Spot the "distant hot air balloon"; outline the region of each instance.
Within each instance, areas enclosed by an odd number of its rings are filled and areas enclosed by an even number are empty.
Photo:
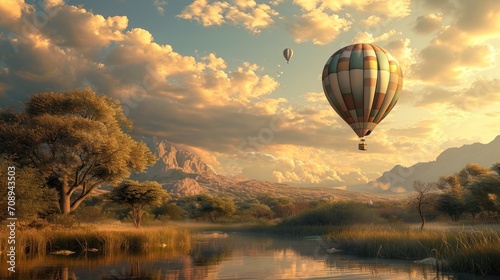
[[[283,52],[283,54],[284,58],[288,61],[286,62],[289,63],[289,61],[293,56],[293,50],[291,48],[286,48]]]
[[[370,134],[379,122],[383,120],[394,107],[402,91],[403,77],[399,64],[393,56],[384,49],[372,44],[360,43],[347,46],[334,53],[328,60],[323,70],[322,81],[324,92],[330,104],[340,117],[349,124],[360,139],[359,150],[366,150],[367,146],[364,137]]]

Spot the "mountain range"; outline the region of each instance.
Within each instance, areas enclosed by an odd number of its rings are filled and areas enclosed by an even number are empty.
[[[500,161],[500,135],[489,143],[485,144],[479,143],[475,143],[447,149],[440,154],[434,161],[424,162],[420,162],[408,167],[404,167],[400,165],[394,166],[391,170],[384,172],[382,176],[364,186],[359,186],[354,189],[378,193],[403,193],[412,191],[414,181],[418,180],[422,182],[435,182],[442,176],[452,175],[464,168],[467,164],[471,163],[478,164],[485,167],[490,167],[494,164]]]
[[[175,198],[206,193],[217,196],[230,196],[236,201],[244,201],[254,199],[261,195],[269,195],[294,199],[310,200],[331,199],[344,200],[348,199],[367,202],[388,199],[388,194],[399,194],[412,192],[413,181],[432,182],[438,180],[440,176],[451,175],[465,167],[469,163],[474,163],[488,167],[500,161],[500,136],[497,136],[494,140],[486,144],[476,143],[447,149],[438,156],[435,161],[417,163],[409,167],[397,165],[375,180],[364,185],[348,186],[347,190],[325,187],[299,187],[265,181],[240,178],[233,178],[216,174],[212,168],[197,156],[165,140],[144,137],[140,140],[146,143],[151,150],[158,158],[156,164],[148,168],[146,173],[136,174],[132,177],[137,180],[157,180],[169,194]]]
[[[169,194],[174,198],[189,196],[206,193],[216,196],[228,196],[233,198],[235,202],[251,200],[263,195],[307,201],[330,200],[354,200],[366,202],[387,199],[383,196],[325,187],[297,187],[279,183],[241,178],[233,178],[216,174],[211,167],[202,161],[199,157],[188,151],[181,149],[174,144],[167,141],[154,138],[141,138],[140,140],[146,143],[150,149],[158,158],[156,164],[148,168],[147,172],[133,175],[133,179],[142,181],[151,180],[158,181]]]

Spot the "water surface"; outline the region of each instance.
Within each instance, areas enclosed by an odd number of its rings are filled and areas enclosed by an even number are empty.
[[[91,280],[106,279],[184,279],[188,280],[199,279],[376,279],[499,279],[495,277],[484,278],[467,274],[436,273],[434,266],[417,264],[410,260],[389,260],[358,258],[341,252],[332,254],[328,254],[319,238],[295,239],[236,233],[227,234],[208,232],[208,233],[196,235],[192,250],[175,252],[167,250],[159,250],[145,254],[131,255],[103,256],[98,253],[89,253],[85,255],[55,256],[49,255],[44,258],[25,261],[15,274],[9,276],[4,271],[0,275],[9,279],[36,280],[51,279],[65,280],[72,279],[87,279]]]

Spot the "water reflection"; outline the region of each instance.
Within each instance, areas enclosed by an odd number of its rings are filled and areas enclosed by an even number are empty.
[[[363,259],[343,254],[328,254],[322,247],[318,240],[288,239],[239,234],[231,234],[224,236],[197,236],[192,248],[182,251],[173,251],[160,250],[146,254],[105,256],[94,254],[75,256],[48,256],[23,260],[19,265],[19,269],[14,275],[8,275],[5,268],[0,274],[1,279],[35,279],[39,280],[48,279],[58,280],[89,279],[93,280],[102,279],[113,280],[124,279],[176,279],[180,280],[205,279],[444,279],[471,279],[472,275],[437,274],[432,266],[416,264],[411,261],[371,259]],[[496,278],[481,278],[476,276],[475,279],[498,279]]]

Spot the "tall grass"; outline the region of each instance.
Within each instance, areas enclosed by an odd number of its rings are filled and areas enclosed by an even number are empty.
[[[69,250],[80,254],[94,250],[103,255],[111,255],[117,253],[133,253],[148,252],[157,249],[170,249],[185,248],[189,249],[191,246],[191,236],[187,229],[172,227],[169,226],[165,227],[160,227],[137,229],[130,228],[112,229],[94,229],[90,228],[84,229],[44,229],[40,230],[32,229],[28,229],[17,232],[16,239],[17,256],[43,256],[61,250]],[[7,239],[0,236],[0,250],[4,251],[8,248]],[[5,233],[1,236],[7,236]]]
[[[325,241],[336,248],[351,252],[363,257],[403,259],[421,259],[429,257],[435,257],[443,268],[460,272],[500,275],[500,231],[491,229],[478,230],[470,229],[464,229],[459,231],[425,230],[421,231],[407,227],[375,226],[359,227],[352,226],[339,228],[324,236]]]

